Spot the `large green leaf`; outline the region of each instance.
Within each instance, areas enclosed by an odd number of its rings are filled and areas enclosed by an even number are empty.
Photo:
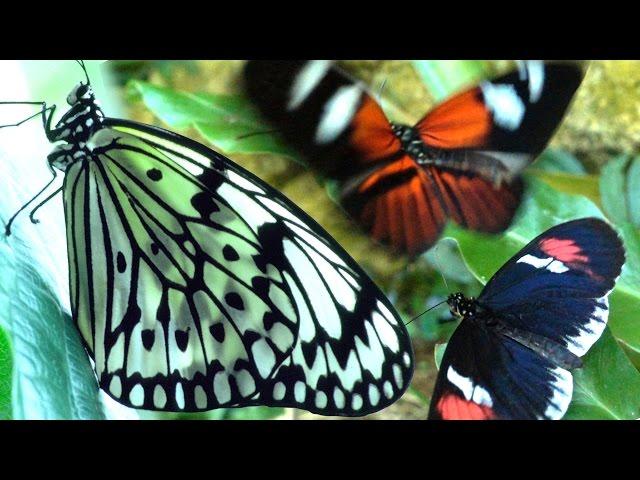
[[[640,157],[632,158],[628,155],[622,155],[606,163],[600,178],[600,192],[604,209],[608,216],[616,223],[621,224],[629,222],[640,229]]]
[[[32,246],[21,240],[17,234],[0,241],[0,275],[2,279],[2,288],[0,292],[0,326],[5,329],[11,339],[13,363],[12,400],[14,418],[49,419],[90,419],[103,418],[96,380],[90,362],[81,342],[78,331],[69,315],[64,312],[56,293],[50,288],[51,280],[42,272],[40,264],[33,255]]]
[[[638,419],[640,415],[640,375],[619,347],[607,328],[602,336],[583,359],[584,367],[574,371],[574,392],[571,405],[564,419]]]
[[[175,129],[195,128],[209,142],[227,153],[270,153],[296,158],[295,152],[275,135],[272,128],[265,123],[248,99],[240,95],[194,94],[157,86],[141,81],[132,81],[129,87],[138,92],[147,108],[163,122]]]

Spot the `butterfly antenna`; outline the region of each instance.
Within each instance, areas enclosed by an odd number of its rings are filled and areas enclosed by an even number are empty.
[[[429,308],[420,314],[415,317],[405,324],[405,326],[409,325],[411,323],[422,316],[434,309],[447,302],[446,298],[445,300],[444,300]]]
[[[83,60],[77,60],[75,61],[79,64],[83,71],[85,75],[87,81],[87,85],[91,85],[91,84],[88,73],[86,67],[86,66]]]
[[[236,137],[236,140],[246,139],[247,138],[254,136],[266,134],[278,133],[280,131],[276,129],[271,129],[273,130],[268,130],[262,131],[252,132],[245,134],[239,135],[241,136]]]

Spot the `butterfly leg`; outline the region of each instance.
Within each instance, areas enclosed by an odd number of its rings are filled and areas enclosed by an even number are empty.
[[[57,173],[53,167],[49,164],[47,164],[52,174],[51,180],[33,197],[26,203],[10,218],[5,227],[5,236],[7,237],[11,235],[11,227],[16,217],[23,211],[35,200],[44,192],[45,192],[54,181],[57,177]],[[30,214],[30,218],[33,223],[39,223],[33,217],[33,215],[38,208],[47,201],[60,191],[60,189],[58,189],[43,202],[36,207]]]
[[[63,187],[61,187],[57,189],[46,198],[33,208],[29,215],[31,222],[35,224],[39,223],[38,219],[34,218],[36,211],[44,205],[55,196],[62,191]]]

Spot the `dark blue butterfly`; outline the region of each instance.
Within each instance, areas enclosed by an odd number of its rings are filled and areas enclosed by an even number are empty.
[[[465,298],[459,293],[450,296],[447,302],[453,314],[463,320],[449,341],[443,358],[431,403],[429,419],[560,419],[565,413],[572,398],[573,380],[569,370],[583,365],[580,359],[604,332],[608,316],[608,297],[621,271],[625,255],[623,245],[614,230],[603,221],[595,218],[587,218],[564,223],[548,230],[533,240],[501,268],[488,283],[477,299]]]

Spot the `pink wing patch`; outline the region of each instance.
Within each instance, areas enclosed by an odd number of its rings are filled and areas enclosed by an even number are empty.
[[[573,240],[569,239],[548,238],[541,241],[539,245],[542,251],[560,261],[564,263],[584,263],[588,262],[589,258],[582,254],[582,249]]]
[[[583,254],[583,251],[580,246],[576,244],[574,240],[568,239],[561,239],[560,238],[547,238],[539,242],[539,247],[543,252],[561,262],[576,270],[582,271],[591,277],[599,281],[603,278],[597,274],[588,266],[589,262],[589,256]]]

